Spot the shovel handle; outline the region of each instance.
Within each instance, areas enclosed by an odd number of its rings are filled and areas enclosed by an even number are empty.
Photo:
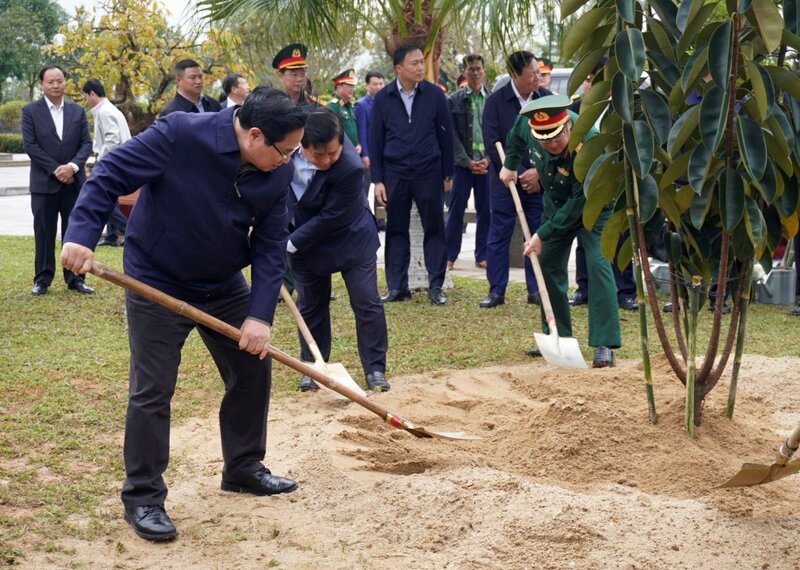
[[[241,339],[241,331],[233,326],[161,291],[95,261],[90,272],[94,275],[141,296],[197,323],[207,327],[237,342]],[[340,394],[374,413],[387,422],[394,416],[386,408],[343,386],[332,377],[306,363],[294,358],[271,345],[267,347],[268,356],[289,367],[312,378],[319,383]]]
[[[781,446],[779,450],[779,454],[775,464],[784,465],[789,461],[800,446],[800,424],[798,424],[790,435]]]
[[[325,361],[315,340],[311,332],[303,318],[291,295],[283,283],[280,290],[281,297],[294,318],[299,329],[316,363],[324,363]]]
[[[558,337],[558,333],[556,321],[553,311],[551,302],[538,257],[535,253],[531,252],[528,256],[531,262],[539,290],[542,301],[542,305],[545,315],[545,319],[549,329],[551,337]],[[526,243],[532,236],[521,202],[515,182],[511,181],[509,187]],[[496,141],[496,148],[502,164],[505,160],[505,155],[503,147],[500,141]]]

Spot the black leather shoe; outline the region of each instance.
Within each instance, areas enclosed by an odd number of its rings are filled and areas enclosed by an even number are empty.
[[[221,489],[225,491],[250,493],[259,496],[266,496],[292,492],[298,487],[297,483],[290,479],[274,475],[266,468],[263,468],[251,474],[244,480],[232,480],[226,479],[224,475],[221,484]]]
[[[595,353],[592,365],[593,368],[597,368],[610,367],[614,365],[613,352],[609,347],[599,346],[595,348]]]
[[[169,517],[166,513],[163,505],[146,505],[144,506],[126,507],[124,513],[124,519],[132,528],[137,535],[143,538],[154,541],[169,540],[175,538],[177,534],[177,530]]]
[[[101,246],[118,247],[122,245],[122,243],[115,234],[113,237],[109,236],[105,237],[98,242],[96,246]]]
[[[500,305],[504,304],[504,297],[505,296],[490,292],[479,304],[480,308],[493,308]]]
[[[539,292],[534,292],[536,293],[529,293],[527,296],[527,303],[530,304],[541,306],[541,296]]]
[[[78,293],[90,295],[95,294],[95,290],[87,285],[85,283],[83,280],[74,280],[68,287],[69,289],[77,291]]]
[[[635,298],[628,297],[630,298],[624,298],[619,301],[619,308],[623,310],[630,311],[638,311],[638,304]]]
[[[524,352],[527,356],[535,358],[540,358],[543,356],[540,350],[535,348],[530,348],[532,349],[525,349]]]
[[[33,287],[31,291],[31,295],[36,296],[41,296],[47,294],[48,288],[48,286],[36,283]]]
[[[584,293],[579,290],[573,293],[569,300],[569,306],[578,306],[583,305],[588,303],[588,296]]]
[[[441,288],[437,287],[428,289],[428,298],[432,305],[444,305],[447,300],[443,294]]]
[[[412,298],[411,291],[407,288],[405,289],[401,289],[389,290],[387,294],[381,298],[382,303],[387,303],[401,301]]]
[[[390,384],[386,381],[384,373],[377,371],[369,373],[366,377],[366,382],[368,389],[375,391],[385,392],[390,389]]]
[[[303,392],[314,391],[319,390],[319,386],[308,376],[304,375],[298,385],[299,391]]]
[[[722,309],[722,315],[726,315],[731,313],[731,308],[726,304],[728,303],[724,303]],[[715,302],[710,302],[708,308],[709,312],[714,312],[715,308]]]
[[[666,313],[672,313],[673,309],[673,306],[671,302],[668,302],[664,304],[663,308],[663,312]]]
[[[800,305],[799,305],[793,309],[793,310],[789,312],[790,315],[795,316],[800,316]]]

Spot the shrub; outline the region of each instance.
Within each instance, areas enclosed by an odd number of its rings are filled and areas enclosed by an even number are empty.
[[[20,132],[21,118],[21,111],[26,102],[17,100],[13,101],[9,101],[0,105],[0,132]]]
[[[17,133],[0,133],[0,153],[24,153],[22,135]]]

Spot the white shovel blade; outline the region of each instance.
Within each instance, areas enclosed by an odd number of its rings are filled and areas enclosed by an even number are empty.
[[[576,339],[572,337],[560,337],[534,332],[534,336],[538,347],[546,361],[551,364],[567,367],[584,369],[588,368],[581,352],[580,347]]]
[[[320,365],[313,365],[322,372],[332,376],[339,384],[348,389],[353,391],[362,396],[366,396],[366,392],[360,387],[350,375],[342,363],[327,363],[321,362]],[[339,398],[349,400],[347,397],[335,391],[331,390],[332,393]]]

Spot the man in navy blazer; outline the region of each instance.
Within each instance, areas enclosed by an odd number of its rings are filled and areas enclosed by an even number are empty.
[[[80,105],[64,99],[65,83],[64,69],[56,65],[46,65],[40,70],[39,77],[43,97],[25,106],[22,111],[22,129],[24,150],[31,159],[29,187],[34,224],[35,250],[35,269],[34,284],[31,294],[37,296],[46,294],[55,274],[55,243],[58,219],[60,214],[62,242],[67,229],[69,217],[85,179],[84,166],[92,150],[92,146],[86,114]],[[95,291],[84,283],[83,277],[75,275],[65,269],[63,273],[65,281],[70,289],[86,294],[91,294]]]
[[[321,107],[309,111],[301,148],[294,156],[295,173],[289,196],[293,229],[286,244],[298,294],[298,307],[326,361],[331,351],[330,303],[332,274],[341,272],[350,298],[350,303],[355,315],[358,349],[368,388],[385,391],[391,388],[385,378],[386,356],[388,344],[384,310],[377,291],[376,253],[379,246],[376,223],[362,190],[363,168],[361,160],[350,141],[345,137],[341,122],[333,112]],[[303,377],[299,386],[301,392],[319,388],[310,377]],[[301,335],[301,359],[308,361],[314,360]]]
[[[454,169],[453,130],[451,113],[447,99],[439,87],[424,79],[424,56],[420,48],[406,43],[396,48],[393,59],[397,80],[391,82],[375,96],[370,118],[369,137],[370,168],[377,202],[386,207],[387,219],[385,254],[386,278],[389,291],[383,298],[384,303],[409,299],[408,274],[410,251],[409,223],[412,200],[416,203],[424,233],[423,249],[429,283],[428,298],[433,305],[442,305],[447,301],[442,291],[446,270],[446,244],[443,212],[445,191],[449,190]]]
[[[271,384],[271,368],[267,353],[272,322],[284,268],[287,231],[286,195],[294,170],[288,159],[302,138],[305,113],[278,90],[262,87],[253,91],[240,108],[231,108],[218,113],[174,113],[156,121],[152,126],[99,161],[73,211],[61,257],[62,266],[78,274],[92,269],[93,249],[117,197],[142,189],[129,221],[124,254],[124,273],[194,305],[241,330],[241,341],[237,343],[131,292],[126,292],[126,309],[131,356],[124,450],[126,477],[122,492],[126,520],[140,537],[152,540],[172,539],[178,533],[163,506],[168,491],[162,476],[168,465],[170,402],[176,383],[182,345],[195,327],[212,356],[226,387],[219,414],[223,461],[221,489],[263,495],[291,492],[298,486],[294,481],[272,475],[262,462],[265,456],[267,411]],[[240,270],[250,265],[252,284],[250,288]]]

